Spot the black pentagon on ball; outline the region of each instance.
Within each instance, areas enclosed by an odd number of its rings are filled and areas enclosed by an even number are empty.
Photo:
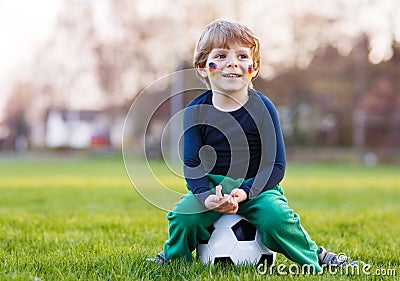
[[[226,265],[231,264],[233,265],[234,263],[230,257],[216,257],[214,260],[214,264],[216,265],[220,264],[221,265]]]
[[[215,229],[214,225],[210,225],[210,226],[206,228],[207,230],[210,234],[210,236],[211,236]],[[207,244],[209,239],[208,240],[204,240],[200,239],[198,241],[199,244]]]
[[[248,221],[243,219],[241,220],[231,227],[233,232],[236,237],[238,241],[251,241],[255,240],[256,232],[257,231],[255,226]]]

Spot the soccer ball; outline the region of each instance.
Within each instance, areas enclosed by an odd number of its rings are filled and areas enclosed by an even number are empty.
[[[237,214],[226,214],[222,216],[212,225],[208,229],[211,235],[210,239],[207,241],[200,240],[197,247],[197,258],[199,259],[205,264],[211,263],[212,264],[225,263],[238,265],[249,264],[255,265],[262,264],[272,265],[275,261],[276,253],[270,250],[263,245],[261,241],[261,233],[257,230],[255,226],[242,216]]]

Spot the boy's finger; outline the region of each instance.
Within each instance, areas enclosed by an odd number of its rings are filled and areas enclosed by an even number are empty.
[[[224,196],[229,203],[232,204],[233,202],[233,197],[230,195],[224,195]]]
[[[233,199],[231,200],[236,199],[237,196],[234,194],[230,194],[230,197]]]
[[[216,188],[216,194],[218,197],[222,197],[222,186],[221,185],[217,185]]]

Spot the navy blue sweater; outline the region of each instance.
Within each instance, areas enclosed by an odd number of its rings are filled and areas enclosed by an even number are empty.
[[[244,106],[237,110],[229,112],[221,112],[212,105],[212,91],[208,91],[197,97],[185,108],[184,117],[184,173],[188,187],[203,205],[206,198],[212,193],[208,181],[207,174],[214,174],[228,176],[235,179],[240,178],[251,179],[239,187],[247,193],[249,199],[266,190],[278,184],[283,178],[286,164],[284,143],[276,108],[268,98],[253,89],[249,89],[249,99]]]

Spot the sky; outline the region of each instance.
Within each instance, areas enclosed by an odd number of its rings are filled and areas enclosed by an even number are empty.
[[[0,120],[2,119],[4,103],[6,102],[9,92],[6,81],[12,76],[17,67],[20,68],[22,64],[29,62],[35,52],[46,40],[52,32],[61,4],[61,0],[37,0],[33,1],[27,0],[0,0]]]

